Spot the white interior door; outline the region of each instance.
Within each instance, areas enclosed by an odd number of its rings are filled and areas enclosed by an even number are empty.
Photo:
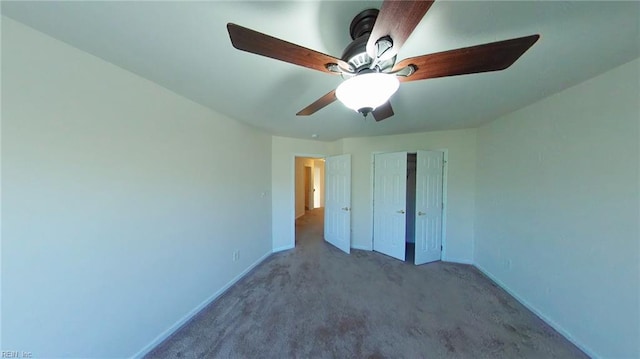
[[[405,240],[406,228],[406,200],[407,152],[398,152],[399,153],[376,154],[374,164],[374,232],[373,249],[379,252],[404,261],[406,248]]]
[[[324,237],[326,241],[347,253],[350,253],[351,232],[351,158],[349,154],[346,155],[327,157],[325,161],[325,208]]]
[[[415,246],[415,265],[422,264],[442,259],[441,258],[442,248],[442,219],[443,197],[443,153],[434,151],[417,151],[416,188]]]

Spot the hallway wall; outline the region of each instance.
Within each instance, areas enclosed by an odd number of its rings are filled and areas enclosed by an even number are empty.
[[[316,183],[315,179],[320,176],[316,176],[316,171],[320,171],[320,169],[316,168],[318,162],[323,162],[318,159],[303,157],[295,157],[295,217],[297,218],[304,215],[306,206],[305,203],[306,196],[305,191],[305,167],[312,167],[313,185],[317,190],[315,193],[321,193],[321,186],[325,180],[323,179],[317,183]],[[314,208],[318,205],[314,199]]]

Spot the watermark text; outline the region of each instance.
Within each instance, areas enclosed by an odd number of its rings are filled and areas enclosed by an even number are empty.
[[[4,359],[7,358],[15,358],[13,359],[22,358],[33,358],[33,356],[32,352],[27,351],[7,350],[2,350],[4,351],[0,351],[0,358]]]

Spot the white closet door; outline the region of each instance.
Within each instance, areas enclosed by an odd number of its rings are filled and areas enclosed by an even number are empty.
[[[374,172],[374,234],[373,249],[379,252],[401,260],[405,261],[406,203],[407,155],[406,151],[397,153],[379,154],[375,155]]]
[[[324,237],[326,241],[348,254],[350,254],[351,234],[351,158],[349,154],[344,155],[327,157],[325,161],[325,210]]]
[[[415,265],[436,261],[441,259],[442,246],[442,219],[443,197],[443,153],[434,151],[417,151],[416,187],[415,249]]]

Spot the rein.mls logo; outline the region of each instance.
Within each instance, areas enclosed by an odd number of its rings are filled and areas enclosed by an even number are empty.
[[[2,351],[1,354],[1,358],[33,358],[33,354],[31,352],[25,351]]]

